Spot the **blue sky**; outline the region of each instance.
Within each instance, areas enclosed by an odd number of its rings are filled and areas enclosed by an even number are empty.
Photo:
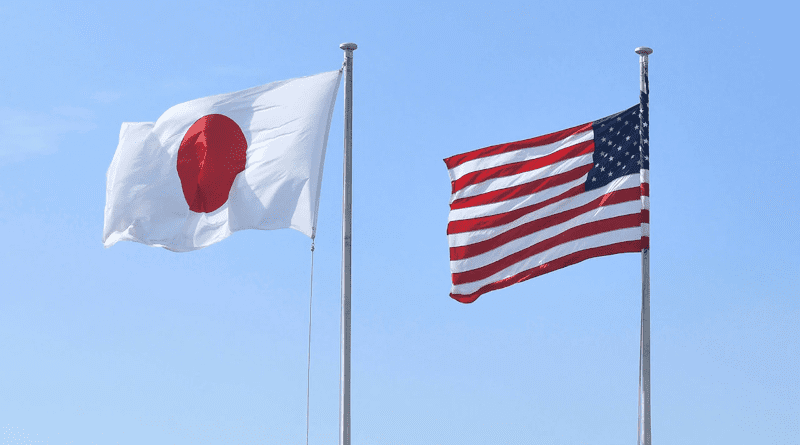
[[[352,415],[354,444],[622,444],[636,441],[641,256],[633,254],[594,259],[481,297],[470,306],[451,301],[446,226],[450,188],[443,158],[472,149],[556,131],[624,110],[638,101],[638,46],[650,46],[651,116],[652,429],[654,443],[798,444],[798,320],[800,316],[799,160],[791,138],[800,121],[792,32],[798,7],[768,2],[483,2],[443,3],[201,2],[129,4],[83,2],[80,6],[38,2],[0,6],[0,37],[3,41],[0,98],[0,425],[3,444],[98,444],[303,443],[305,436],[310,240],[296,231],[244,231],[201,251],[180,254],[128,242],[104,250],[101,242],[106,172],[115,150],[122,121],[154,121],[168,108],[183,101],[340,68],[343,42],[356,41],[354,85],[354,150]],[[339,298],[341,231],[342,87],[334,114],[322,187],[314,270],[310,444],[335,443],[338,436]]]

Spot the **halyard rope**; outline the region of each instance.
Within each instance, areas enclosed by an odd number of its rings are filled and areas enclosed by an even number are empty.
[[[309,445],[310,409],[310,371],[311,349],[312,310],[313,290],[313,276],[314,254],[315,247],[314,244],[314,240],[312,237],[311,250],[311,263],[310,286],[309,309],[309,320],[308,343],[307,381],[307,401],[306,424],[306,445]]]

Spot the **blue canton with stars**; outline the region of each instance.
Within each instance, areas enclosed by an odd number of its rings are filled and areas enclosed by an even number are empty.
[[[593,122],[593,127],[595,148],[593,156],[594,167],[589,171],[584,190],[592,190],[606,185],[618,178],[632,174],[639,174],[640,168],[649,169],[649,157],[647,147],[646,107],[638,104],[623,111]],[[645,108],[644,113],[640,113],[641,108]]]
[[[646,91],[640,91],[640,101],[639,116],[642,123],[639,133],[642,142],[640,145],[641,152],[643,157],[643,169],[649,170],[649,81],[646,68],[644,74],[644,87]]]

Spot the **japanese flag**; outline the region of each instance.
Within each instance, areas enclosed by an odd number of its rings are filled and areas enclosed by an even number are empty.
[[[134,241],[175,251],[191,251],[218,242],[238,230],[294,228],[312,238],[315,234],[318,205],[326,146],[335,101],[341,76],[340,70],[306,77],[276,82],[233,93],[218,95],[189,101],[170,108],[156,122],[123,123],[117,149],[107,173],[107,183],[103,243],[108,248],[121,240]]]

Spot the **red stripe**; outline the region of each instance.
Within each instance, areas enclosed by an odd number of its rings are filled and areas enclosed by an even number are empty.
[[[579,195],[585,191],[585,184],[582,183],[559,195],[532,205],[524,207],[500,214],[453,221],[448,223],[447,232],[448,235],[495,227],[509,223],[527,214],[567,198]]]
[[[478,195],[456,199],[449,207],[453,210],[504,201],[528,195],[579,179],[590,171],[594,164],[588,164],[569,171],[516,186],[484,193]]]
[[[502,270],[530,257],[562,244],[579,239],[598,234],[626,228],[637,227],[641,225],[640,214],[636,213],[587,223],[568,229],[557,235],[530,246],[522,250],[501,258],[494,262],[478,268],[452,274],[452,281],[454,285],[469,283],[485,279]]]
[[[563,149],[552,153],[548,155],[534,159],[513,163],[471,172],[466,174],[454,181],[451,181],[452,187],[452,194],[470,185],[477,184],[485,181],[514,175],[535,170],[562,161],[594,152],[594,141],[586,141]]]
[[[640,189],[636,187],[612,192],[599,197],[583,205],[558,213],[551,214],[541,218],[531,221],[482,241],[462,246],[450,247],[450,260],[454,261],[472,257],[488,252],[514,240],[566,222],[601,207],[635,201],[638,205],[640,198],[639,194]],[[641,218],[637,212],[638,222]]]
[[[642,182],[640,186],[642,190],[642,195],[645,196],[650,196],[649,193],[649,183],[645,182]]]
[[[558,141],[575,134],[592,129],[592,123],[588,123],[560,131],[525,140],[507,143],[483,148],[457,155],[444,159],[448,169],[451,169],[466,162],[476,159],[519,150],[536,146],[546,145]]]
[[[650,220],[650,214],[649,210],[645,209],[642,209],[641,212],[641,219],[642,223],[646,223],[649,224]]]
[[[519,273],[513,276],[485,285],[475,292],[468,294],[450,294],[450,297],[462,303],[471,303],[484,294],[491,291],[501,289],[509,286],[583,261],[591,258],[622,253],[634,253],[638,252],[644,248],[649,248],[649,241],[646,237],[641,240],[627,241],[588,249],[576,252],[570,254]]]

